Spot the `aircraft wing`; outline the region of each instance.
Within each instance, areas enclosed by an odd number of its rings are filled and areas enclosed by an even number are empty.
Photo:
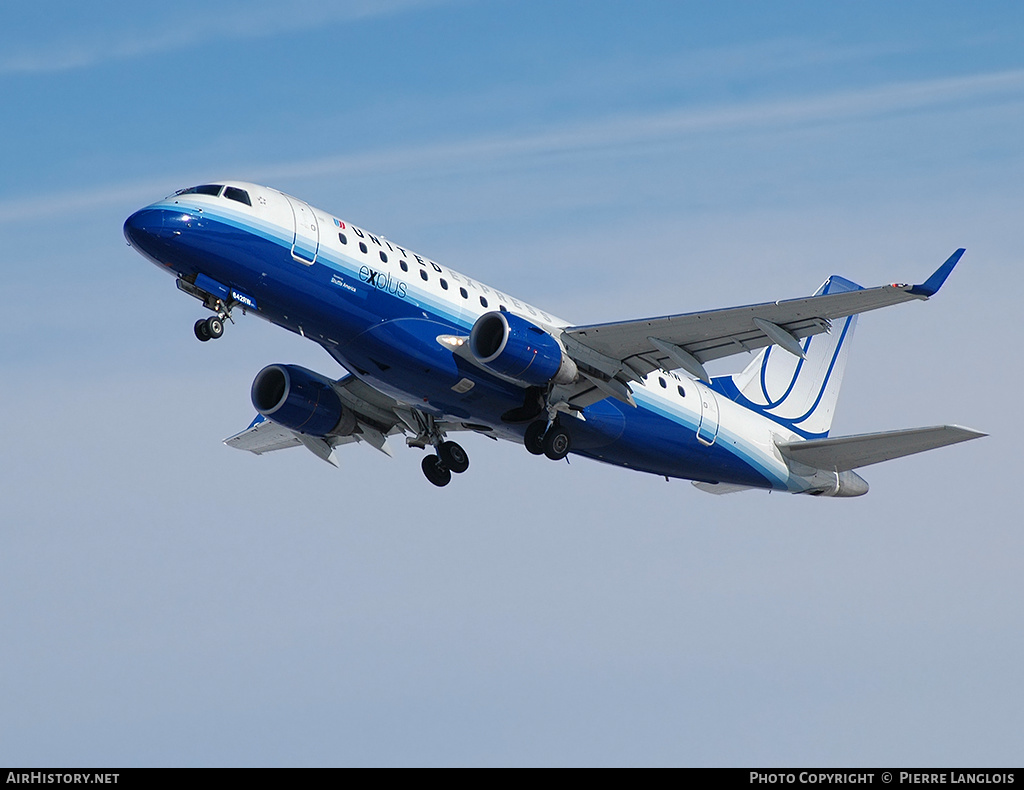
[[[231,447],[252,452],[257,455],[303,445],[320,458],[337,467],[336,447],[362,441],[391,456],[387,441],[389,435],[411,432],[415,435],[427,428],[435,426],[444,432],[457,431],[490,431],[489,426],[455,421],[435,420],[416,410],[400,403],[349,374],[333,383],[333,387],[345,405],[356,415],[356,427],[350,435],[319,437],[304,434],[276,423],[259,414],[246,429],[224,440],[225,444]]]
[[[258,455],[277,450],[298,446],[304,446],[319,457],[337,467],[338,463],[334,451],[336,447],[358,441],[358,437],[354,435],[326,439],[304,435],[268,420],[258,414],[247,429],[224,440],[224,444],[237,449],[246,450]]]
[[[897,284],[745,306],[619,322],[568,327],[561,336],[566,352],[587,372],[596,372],[609,378],[634,381],[656,369],[683,369],[710,384],[710,378],[702,363],[774,344],[802,357],[799,339],[829,330],[834,320],[908,301],[928,298],[937,292],[965,251],[959,248],[924,283],[917,285]]]
[[[224,440],[224,444],[237,449],[246,450],[258,455],[273,451],[301,445],[301,442],[294,431],[267,420],[263,415],[258,414],[250,424],[248,428]]]
[[[985,436],[986,434],[959,426],[936,426],[925,428],[911,429],[793,442],[778,445],[780,451],[789,459],[814,468],[833,470],[839,472],[848,471],[889,460]]]
[[[365,442],[390,456],[390,451],[385,442],[390,434],[404,432],[403,424],[394,410],[400,404],[350,374],[333,383],[333,387],[346,407],[356,415],[356,426],[351,434],[343,436],[314,437],[290,429],[258,415],[247,429],[223,441],[229,446],[259,454],[297,446],[304,446],[316,455],[335,466],[339,466],[334,451],[339,446],[356,442]]]

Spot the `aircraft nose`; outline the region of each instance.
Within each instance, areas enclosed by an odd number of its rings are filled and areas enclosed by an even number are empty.
[[[167,228],[166,211],[147,207],[133,213],[124,223],[123,231],[126,239],[131,246],[151,260],[159,264],[166,265],[173,253],[172,237],[174,228]]]
[[[129,244],[144,251],[148,243],[152,241],[157,232],[162,226],[162,220],[158,212],[148,208],[137,211],[127,218],[124,224],[124,234]]]

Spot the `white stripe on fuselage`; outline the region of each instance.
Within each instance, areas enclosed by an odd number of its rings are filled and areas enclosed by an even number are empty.
[[[482,314],[504,308],[556,334],[571,323],[416,253],[383,237],[310,206],[319,226],[319,247],[315,261],[345,276],[357,279],[365,266],[406,283],[406,300],[468,330]],[[806,482],[792,474],[776,446],[777,441],[790,441],[799,438],[771,420],[719,395],[719,431],[715,444],[733,454],[765,476],[777,488],[793,491],[806,489]],[[171,197],[153,207],[181,207],[182,203],[202,208],[205,214],[290,249],[295,234],[294,219],[286,194],[252,183],[230,181],[232,185],[248,190],[254,201],[253,207],[233,206],[223,198],[193,194]],[[696,433],[701,417],[698,388],[704,385],[672,373],[659,374],[672,380],[668,389],[660,386],[658,373],[652,373],[640,383],[632,382],[638,408],[647,409]],[[688,394],[681,398],[673,388],[681,385]],[[337,233],[345,233],[348,244],[342,244]],[[441,289],[441,277],[448,281],[449,289]],[[408,272],[400,270],[403,259],[409,266]],[[359,249],[359,241],[367,246],[366,254]],[[310,265],[298,258],[295,266]],[[465,288],[469,298],[461,297],[461,288]],[[426,281],[417,273],[422,270],[427,273]],[[379,252],[387,254],[387,262],[381,260]],[[480,301],[481,296],[488,301],[486,308]]]

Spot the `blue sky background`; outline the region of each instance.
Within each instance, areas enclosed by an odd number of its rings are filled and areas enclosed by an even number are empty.
[[[1024,719],[1019,373],[1024,145],[1024,6],[1014,3],[386,2],[207,3],[200,9],[123,2],[6,4],[0,14],[0,400],[6,416],[0,464],[0,765],[67,765],[1020,765]],[[833,432],[840,434],[952,422],[991,432],[978,442],[866,469],[872,493],[852,502],[760,494],[710,497],[689,486],[583,461],[554,465],[511,446],[468,437],[471,472],[440,491],[421,478],[418,452],[398,448],[393,461],[363,446],[348,448],[339,471],[298,450],[257,459],[219,444],[250,421],[249,382],[264,364],[289,361],[340,374],[323,350],[255,319],[240,320],[219,343],[198,345],[190,328],[202,309],[124,244],[120,225],[131,211],[181,187],[224,176],[268,183],[581,324],[810,294],[831,272],[868,284],[921,280],[960,245],[969,251],[939,297],[862,318]]]

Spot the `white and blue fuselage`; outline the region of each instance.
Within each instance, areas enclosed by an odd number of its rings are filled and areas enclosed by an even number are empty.
[[[386,239],[271,188],[244,182],[221,182],[168,197],[134,213],[124,224],[128,243],[178,279],[180,286],[209,302],[210,296],[318,342],[356,378],[408,409],[430,416],[439,424],[457,422],[493,436],[522,443],[527,425],[507,419],[509,414],[523,407],[526,387],[514,377],[492,370],[458,349],[482,317],[495,311],[520,318],[556,337],[571,324],[542,309],[464,275]],[[824,431],[795,413],[784,419],[770,413],[770,403],[755,404],[736,377],[716,378],[709,384],[668,371],[669,365],[628,381],[631,400],[606,396],[562,413],[574,453],[631,469],[714,485],[824,493],[833,482],[838,493],[838,472],[796,464],[781,451],[779,445],[827,436],[828,418]],[[807,415],[820,408],[843,343],[835,344],[827,369],[818,376],[818,394],[807,398]],[[841,329],[852,329],[852,318]]]

